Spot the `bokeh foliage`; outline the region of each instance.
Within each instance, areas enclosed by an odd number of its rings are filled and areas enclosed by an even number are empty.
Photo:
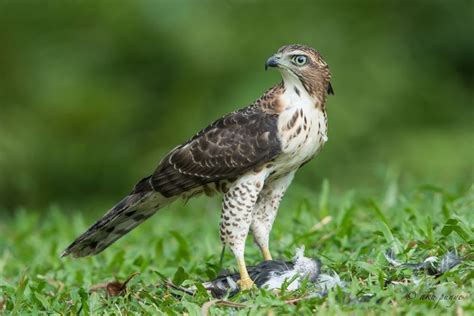
[[[280,80],[277,71],[264,73],[263,63],[279,46],[289,43],[303,43],[319,49],[332,69],[335,96],[329,99],[329,142],[316,160],[300,171],[296,181],[312,189],[328,177],[336,190],[373,184],[379,167],[392,166],[405,178],[425,179],[432,183],[473,182],[473,97],[474,43],[472,39],[473,1],[467,1],[250,1],[3,1],[0,5],[0,208],[12,210],[20,206],[40,207],[53,203],[89,206],[99,203],[110,203],[129,190],[137,180],[151,172],[166,152],[217,117],[250,103],[269,87]]]

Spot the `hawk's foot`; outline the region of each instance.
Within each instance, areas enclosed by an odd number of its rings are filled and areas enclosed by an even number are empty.
[[[248,273],[246,266],[245,261],[243,256],[239,256],[237,259],[238,266],[239,268],[240,280],[238,281],[237,282],[241,290],[249,290],[253,287],[254,283],[251,279]]]
[[[241,290],[249,290],[253,288],[254,286],[254,282],[248,277],[246,278],[241,279],[238,281],[237,282]]]

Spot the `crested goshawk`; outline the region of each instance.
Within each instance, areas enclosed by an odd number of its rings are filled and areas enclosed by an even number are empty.
[[[242,289],[251,288],[252,282],[247,271],[244,258],[245,243],[248,233],[252,232],[265,260],[270,260],[269,236],[281,199],[294,177],[296,171],[318,153],[327,140],[327,117],[325,105],[328,94],[333,94],[328,66],[316,50],[302,45],[286,45],[266,61],[265,67],[275,67],[279,69],[283,80],[271,88],[251,105],[223,116],[171,151],[164,157],[153,174],[138,182],[131,193],[124,198],[70,245],[64,252],[63,256],[71,255],[78,257],[97,254],[154,214],[159,209],[179,198],[187,199],[198,194],[216,191],[223,194],[220,233],[221,241],[230,247],[237,260],[240,276],[239,283]]]

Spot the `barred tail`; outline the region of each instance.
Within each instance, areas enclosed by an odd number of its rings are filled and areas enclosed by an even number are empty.
[[[79,237],[62,253],[62,257],[72,254],[75,257],[81,257],[98,254],[120,238],[150,217],[159,209],[163,207],[172,200],[165,197],[158,192],[148,192],[142,192],[132,193],[123,199],[111,209],[98,221]]]

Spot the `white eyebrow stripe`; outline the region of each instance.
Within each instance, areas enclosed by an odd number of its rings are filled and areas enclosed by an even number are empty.
[[[295,50],[293,51],[289,51],[288,54],[291,55],[306,55],[304,56],[308,55],[308,53],[300,50]]]

